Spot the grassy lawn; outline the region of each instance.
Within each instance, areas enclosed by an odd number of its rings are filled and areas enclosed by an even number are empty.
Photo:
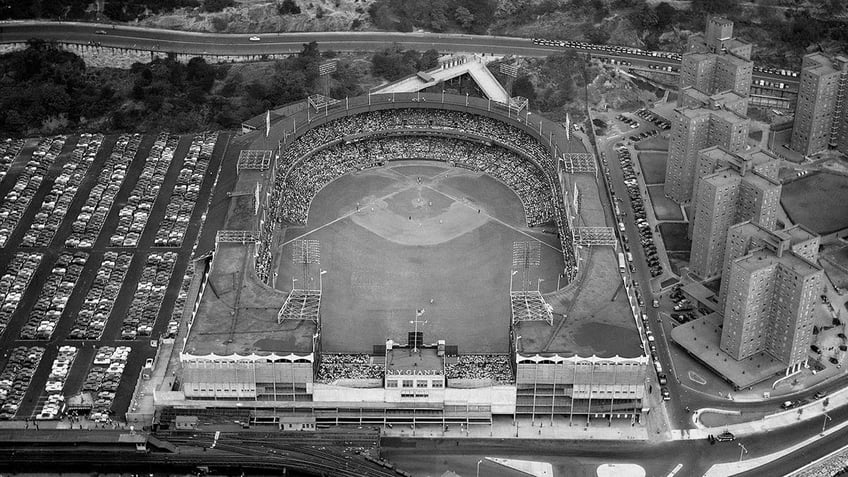
[[[683,220],[683,215],[679,206],[664,195],[663,185],[656,185],[652,186],[647,186],[656,217],[661,221],[678,221]]]
[[[782,190],[781,203],[793,223],[799,223],[808,227],[817,233],[824,235],[848,227],[848,208],[844,204],[848,203],[848,178],[835,174],[820,172],[803,178],[784,185]],[[835,206],[823,207],[822,204],[830,204]]]
[[[680,269],[689,265],[690,256],[690,252],[669,252],[668,257],[669,261],[672,272],[677,275],[680,275]]]
[[[638,157],[644,178],[646,184],[661,184],[665,182],[665,177],[667,157],[667,153],[655,152],[639,152]]]
[[[669,140],[658,136],[656,136],[640,142],[635,145],[635,149],[639,151],[647,150],[651,150],[668,151]]]
[[[685,223],[660,223],[660,229],[666,249],[671,252],[682,252],[684,251],[688,253],[691,249],[691,242],[687,237],[687,229],[688,225]]]

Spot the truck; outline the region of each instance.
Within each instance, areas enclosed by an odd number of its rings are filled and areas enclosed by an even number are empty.
[[[619,252],[618,254],[618,258],[619,268],[620,272],[624,272],[626,270],[626,266],[625,257],[623,253]]]

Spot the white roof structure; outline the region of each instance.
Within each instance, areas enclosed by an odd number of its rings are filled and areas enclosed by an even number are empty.
[[[468,73],[488,98],[494,101],[505,103],[509,102],[509,95],[503,87],[486,67],[483,59],[478,56],[463,56],[454,61],[444,62],[440,67],[426,72],[426,75],[414,75],[374,90],[372,93],[377,94],[412,92],[420,91],[440,82],[446,81],[462,75]],[[432,77],[431,81],[425,80],[427,76]]]

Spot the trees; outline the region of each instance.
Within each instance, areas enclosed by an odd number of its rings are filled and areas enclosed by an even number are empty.
[[[610,34],[607,30],[598,27],[590,26],[584,31],[584,35],[586,39],[589,43],[598,44],[605,44],[610,38]]]
[[[474,19],[474,15],[466,8],[461,6],[456,8],[455,13],[455,19],[463,28],[467,29],[471,27],[475,18]]]
[[[438,51],[434,49],[429,49],[424,52],[421,56],[419,63],[419,70],[427,70],[432,69],[438,66],[438,59],[440,55]]]
[[[226,8],[234,6],[235,3],[234,0],[203,0],[203,10],[207,12],[217,12],[221,11]]]
[[[512,96],[522,96],[528,99],[532,103],[536,98],[536,93],[535,88],[529,77],[526,75],[523,75],[516,77],[513,86]]]
[[[731,12],[735,9],[736,5],[733,0],[692,0],[690,6],[693,12],[711,14],[726,14]]]
[[[278,4],[277,9],[280,15],[298,14],[302,13],[300,7],[296,4],[294,0],[283,0],[282,3]]]

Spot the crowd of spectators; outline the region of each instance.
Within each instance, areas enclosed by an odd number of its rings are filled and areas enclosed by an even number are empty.
[[[446,364],[445,373],[447,379],[491,379],[494,383],[501,384],[512,384],[514,381],[512,370],[508,355],[459,355],[457,363]]]
[[[371,358],[366,354],[322,354],[319,368],[317,381],[323,383],[330,383],[340,379],[383,379],[384,367],[381,365],[371,364]]]
[[[388,161],[407,159],[423,159],[442,160],[457,166],[485,172],[511,187],[521,197],[528,225],[534,226],[552,222],[556,223],[563,252],[567,281],[574,278],[576,260],[568,218],[564,213],[555,159],[547,146],[515,124],[467,112],[433,109],[401,108],[366,112],[343,117],[311,128],[289,143],[282,152],[277,178],[272,196],[272,220],[305,224],[311,200],[323,186],[344,174],[381,165]],[[266,258],[257,261],[258,271],[263,268]]]

